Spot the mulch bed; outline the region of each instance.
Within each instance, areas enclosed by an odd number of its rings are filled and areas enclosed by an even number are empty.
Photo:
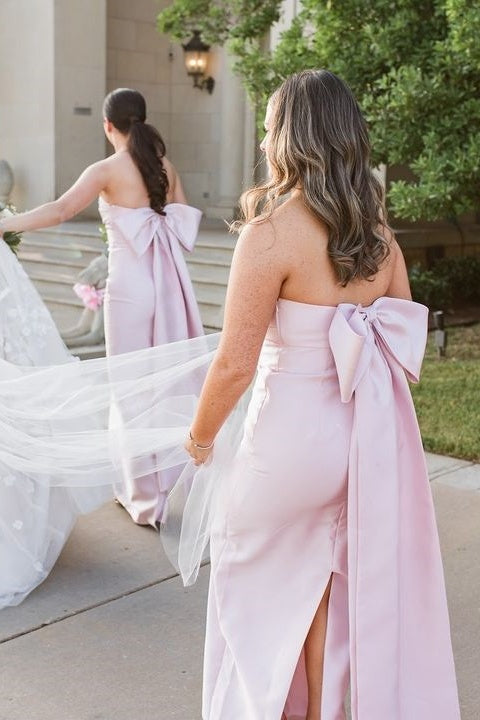
[[[476,305],[468,305],[449,310],[444,313],[444,323],[445,327],[466,326],[478,323],[480,322],[480,306]],[[435,329],[435,325],[432,310],[430,310],[429,319],[429,330]]]

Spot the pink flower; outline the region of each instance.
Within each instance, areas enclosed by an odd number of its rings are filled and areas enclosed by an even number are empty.
[[[98,289],[94,286],[77,283],[72,287],[75,293],[82,301],[86,308],[96,311],[100,308],[104,301],[105,289]]]

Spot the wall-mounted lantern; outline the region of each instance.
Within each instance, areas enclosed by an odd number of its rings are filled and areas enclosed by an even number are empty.
[[[182,46],[185,53],[185,62],[187,74],[193,78],[195,87],[202,90],[205,89],[211,94],[213,90],[215,82],[212,77],[205,77],[207,68],[210,46],[203,42],[200,36],[200,31],[195,30],[193,35],[189,42]]]

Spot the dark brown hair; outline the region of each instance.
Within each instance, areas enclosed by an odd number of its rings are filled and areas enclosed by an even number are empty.
[[[308,70],[288,77],[270,99],[271,115],[266,152],[271,174],[270,179],[261,185],[249,190],[242,196],[241,203],[245,222],[250,222],[258,215],[257,208],[263,206],[258,221],[271,215],[279,200],[295,188],[301,188],[306,207],[327,226],[329,235],[328,253],[338,280],[342,286],[355,279],[372,279],[389,253],[389,231],[386,221],[383,189],[370,166],[370,145],[366,123],[351,90],[339,77],[327,70]]]
[[[166,151],[164,141],[156,128],[146,122],[146,102],[141,93],[135,90],[124,88],[119,88],[109,93],[104,101],[103,108],[104,117],[121,133],[128,136],[127,143],[127,149],[141,174],[149,196],[151,208],[160,214],[165,214],[164,210],[169,186],[168,177],[162,161]]]

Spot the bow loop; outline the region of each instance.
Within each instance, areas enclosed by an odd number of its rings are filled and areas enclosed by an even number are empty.
[[[175,236],[178,241],[187,252],[192,252],[194,248],[202,215],[200,210],[189,205],[177,203],[171,203],[165,206],[165,210],[166,214],[165,219],[167,226]]]
[[[428,308],[417,303],[396,298],[382,297],[367,307],[345,303],[338,305],[329,330],[329,340],[338,375],[342,402],[349,402],[354,392],[369,367],[374,351],[390,356],[386,360],[401,366],[411,381],[418,382],[427,336]],[[417,332],[411,333],[411,327],[419,328]]]
[[[149,208],[140,208],[133,212],[124,213],[118,223],[118,227],[136,255],[140,257],[146,252],[157,232],[162,218],[153,210]]]

